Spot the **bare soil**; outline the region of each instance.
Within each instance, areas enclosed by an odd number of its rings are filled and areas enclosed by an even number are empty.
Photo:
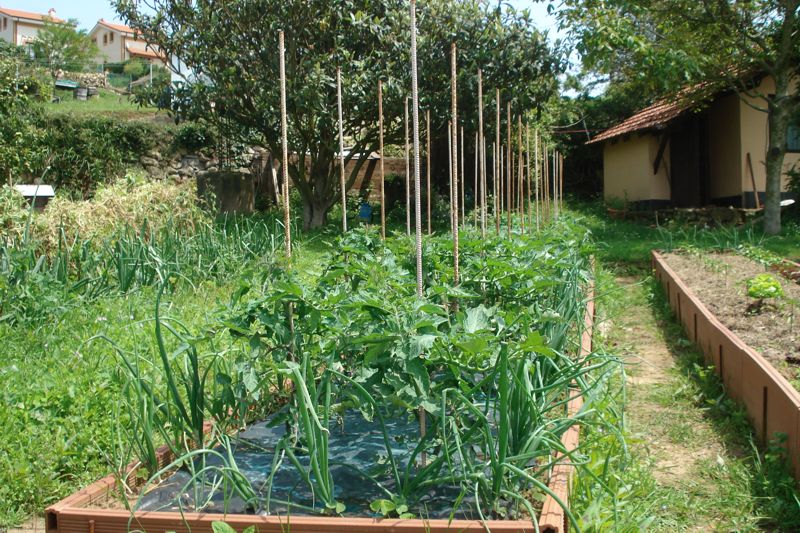
[[[785,298],[768,300],[758,309],[754,310],[756,300],[747,295],[746,281],[757,275],[768,271],[763,265],[735,253],[670,253],[665,255],[669,265],[720,321],[751,347],[760,353],[797,388],[800,366],[800,306],[800,286],[778,274],[773,274],[783,287]]]

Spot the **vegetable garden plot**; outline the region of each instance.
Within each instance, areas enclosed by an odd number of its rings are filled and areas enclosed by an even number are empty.
[[[413,257],[407,240],[389,240],[386,246],[362,231],[349,233],[315,284],[302,283],[281,269],[267,273],[262,295],[248,299],[244,287],[221,323],[251,347],[253,360],[269,361],[269,370],[257,377],[258,387],[251,387],[234,376],[211,375],[214,370],[186,359],[188,350],[169,346],[187,344],[176,331],[162,341],[169,356],[148,375],[131,374],[132,381],[144,382],[141,405],[155,407],[132,413],[134,426],[142,415],[180,437],[171,443],[178,460],[153,476],[154,483],[175,466],[181,471],[158,492],[144,491],[138,505],[152,510],[163,506],[208,512],[246,510],[252,513],[348,515],[409,518],[466,517],[478,520],[523,520],[529,525],[546,488],[555,453],[581,453],[565,449],[560,437],[574,424],[591,422],[593,394],[615,363],[606,355],[569,356],[580,338],[590,266],[577,241],[549,240],[466,241],[462,253],[462,283],[451,287],[447,262],[447,240],[431,239],[426,250],[426,301],[418,300],[410,267]],[[190,396],[209,406],[224,402],[232,416],[211,420],[221,428],[242,424],[236,415],[251,412],[254,388],[269,396],[283,396],[286,404],[272,418],[273,430],[256,423],[241,436],[253,442],[253,433],[262,433],[257,446],[237,457],[233,440],[204,441],[206,448],[187,453],[175,442],[187,442],[210,417],[187,402]],[[571,384],[584,396],[587,405],[577,413],[567,412]],[[420,408],[426,413],[426,426],[420,427]],[[182,498],[165,501],[171,492]],[[206,449],[218,443],[217,453]],[[353,499],[353,487],[361,488]]]

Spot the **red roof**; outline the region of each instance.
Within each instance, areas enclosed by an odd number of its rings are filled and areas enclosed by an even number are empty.
[[[51,16],[47,14],[43,14],[7,8],[0,7],[0,13],[4,14],[10,17],[38,21],[42,21],[46,18],[48,18],[55,22],[64,22],[63,20],[55,16]]]
[[[101,18],[97,23],[107,27],[114,30],[124,33],[135,34],[134,29],[122,24],[119,24],[106,21]]]
[[[620,123],[604,131],[593,138],[588,144],[604,141],[623,135],[639,131],[645,131],[661,128],[693,107],[695,103],[690,99],[675,97],[671,99],[662,100],[642,110]]]
[[[726,83],[718,81],[705,81],[686,87],[670,97],[664,98],[645,108],[618,124],[606,130],[599,134],[586,144],[590,144],[615,138],[627,134],[661,129],[669,123],[689,111],[704,105],[721,92],[725,90]],[[732,72],[746,84],[752,83],[751,78],[757,78],[758,74],[741,75],[734,69]]]
[[[163,60],[164,59],[163,55],[151,49],[145,41],[126,41],[125,47],[130,54],[136,56]]]

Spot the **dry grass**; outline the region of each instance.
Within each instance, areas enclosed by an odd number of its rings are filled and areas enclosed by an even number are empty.
[[[193,229],[198,223],[208,221],[208,216],[199,206],[196,197],[196,187],[194,182],[177,183],[170,181],[148,181],[137,183],[127,180],[120,180],[112,184],[100,187],[93,198],[88,200],[73,200],[57,196],[47,207],[43,213],[35,217],[32,229],[33,235],[47,247],[57,245],[62,229],[68,240],[80,239],[100,241],[110,236],[121,227],[141,228],[146,222],[150,231],[168,224],[183,229]],[[16,233],[24,232],[24,228],[16,228]]]

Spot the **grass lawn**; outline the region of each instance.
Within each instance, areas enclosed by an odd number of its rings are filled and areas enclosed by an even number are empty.
[[[794,259],[800,258],[800,229],[797,222],[792,220],[785,221],[782,235],[772,237],[764,236],[758,227],[744,226],[737,228],[699,228],[692,226],[658,226],[641,222],[610,219],[606,214],[604,204],[597,202],[591,203],[576,203],[571,206],[571,212],[585,225],[590,228],[598,245],[598,259],[609,262],[646,267],[650,261],[650,252],[654,249],[670,249],[688,246],[699,248],[735,248],[743,244],[758,246],[783,257]]]
[[[137,105],[125,95],[121,95],[109,90],[99,89],[99,95],[86,101],[74,100],[72,91],[56,89],[54,96],[62,99],[57,104],[53,102],[46,104],[46,109],[52,113],[74,113],[78,114],[133,115],[139,116],[150,114],[155,114],[158,110],[152,107],[141,107]]]

